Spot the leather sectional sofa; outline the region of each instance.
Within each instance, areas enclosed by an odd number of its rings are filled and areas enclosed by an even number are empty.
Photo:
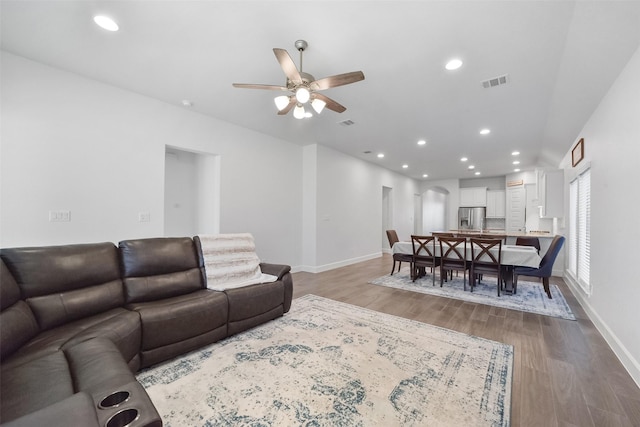
[[[1,249],[0,312],[0,421],[3,426],[161,426],[162,422],[152,403],[133,374],[139,370],[180,355],[281,316],[290,309],[293,288],[289,265],[260,264],[261,272],[279,277],[277,281],[221,291],[208,290],[200,239],[184,237],[129,240],[120,242],[117,247],[111,243],[101,243]]]

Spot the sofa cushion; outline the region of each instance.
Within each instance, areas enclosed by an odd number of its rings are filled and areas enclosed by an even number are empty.
[[[4,262],[0,258],[0,310],[10,307],[21,299],[21,292],[13,276]]]
[[[0,260],[0,360],[4,360],[5,358],[13,353],[32,338],[39,332],[39,327],[31,310],[27,304],[21,300],[21,292],[15,280],[4,261]]]
[[[241,288],[231,289],[225,291],[229,301],[229,335],[235,334],[273,319],[282,316],[284,312],[285,292],[283,281],[277,281],[272,283],[259,284]]]
[[[157,300],[190,293],[205,288],[204,269],[201,264],[192,238],[155,238],[123,241],[119,243],[122,270],[124,279],[126,302],[133,303]]]
[[[38,325],[28,305],[24,301],[20,301],[0,313],[0,359],[4,361],[9,356],[22,347],[27,342],[38,334],[39,330]]]
[[[129,304],[127,307],[140,313],[142,324],[142,350],[148,350],[168,345],[203,334],[226,324],[228,316],[228,307],[227,296],[223,293],[204,289],[185,295],[150,302]]]
[[[120,279],[119,260],[117,248],[111,243],[97,243],[74,245],[2,249],[1,256],[14,277],[21,290],[22,296],[26,299],[33,311],[41,329],[48,329],[86,316],[90,314],[102,312],[124,304],[124,295]]]
[[[62,351],[58,351],[7,370],[3,364],[1,375],[2,380],[0,388],[2,400],[0,422],[6,422],[65,399],[74,393],[73,379],[69,369],[65,355]]]
[[[36,426],[59,427],[79,426],[86,427],[100,427],[97,417],[95,404],[92,398],[86,393],[80,392],[73,395],[61,401],[34,412],[28,414],[3,425],[3,427],[31,427]]]
[[[141,341],[141,328],[139,314],[122,308],[118,308],[63,325],[59,327],[42,332],[24,345],[3,363],[8,366],[20,365],[45,355],[50,354],[96,337],[102,337],[109,338],[119,350],[127,362],[131,360],[139,353]]]

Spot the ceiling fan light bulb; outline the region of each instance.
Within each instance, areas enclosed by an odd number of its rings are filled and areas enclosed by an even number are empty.
[[[284,95],[280,96],[279,96],[274,99],[275,104],[278,110],[281,111],[289,104],[290,100],[288,96]]]
[[[299,87],[296,91],[295,93],[297,101],[302,104],[308,102],[310,98],[310,94],[309,90],[305,87]]]
[[[303,106],[299,105],[297,105],[294,109],[293,116],[297,119],[303,119],[305,116],[305,110]]]
[[[322,112],[326,105],[326,102],[320,99],[314,99],[311,104],[316,113],[320,114]]]

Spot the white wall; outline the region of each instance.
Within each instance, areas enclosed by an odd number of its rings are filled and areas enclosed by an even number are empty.
[[[164,232],[164,166],[165,146],[169,145],[187,150],[218,155],[220,164],[220,232],[251,232],[255,236],[258,254],[263,260],[298,265],[301,261],[302,147],[254,132],[175,106],[129,92],[3,52],[1,57],[2,75],[1,171],[0,242],[1,247],[109,241],[162,236]],[[48,210],[71,210],[71,222],[48,222]],[[138,223],[138,212],[151,213],[151,222]]]
[[[584,138],[585,158],[575,169],[571,165],[570,150],[559,167],[565,168],[565,187],[583,166],[591,162],[591,270],[590,279],[593,289],[591,296],[586,296],[578,286],[571,287],[594,322],[636,381],[640,385],[640,288],[635,268],[638,264],[640,228],[636,225],[640,204],[637,167],[640,155],[640,48],[634,55],[575,140]],[[565,214],[568,215],[568,191],[565,191]]]
[[[418,185],[416,181],[367,162],[351,157],[326,147],[318,145],[309,156],[308,160],[312,162],[315,156],[317,175],[313,177],[316,195],[315,250],[315,261],[307,260],[315,268],[311,271],[321,271],[375,257],[381,255],[382,199],[382,186],[392,188],[392,216],[393,226],[402,240],[408,240],[414,228],[414,194],[418,193]]]

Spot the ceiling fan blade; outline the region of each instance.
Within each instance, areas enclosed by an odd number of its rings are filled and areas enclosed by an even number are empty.
[[[272,85],[254,84],[249,84],[233,83],[233,87],[240,88],[256,89],[271,90],[288,91],[287,87],[281,86]]]
[[[328,77],[322,78],[315,81],[310,84],[311,88],[315,90],[321,90],[353,83],[364,80],[364,74],[360,71],[356,71]]]
[[[295,106],[297,101],[296,101],[295,97],[292,96],[288,105],[277,113],[279,115],[285,115]]]
[[[314,97],[323,101],[326,103],[326,108],[327,108],[338,113],[343,113],[346,109],[347,108],[332,99],[322,94],[318,93],[314,93]]]
[[[288,79],[296,85],[302,84],[302,78],[295,64],[286,50],[277,48],[274,48],[273,50],[279,63]]]

